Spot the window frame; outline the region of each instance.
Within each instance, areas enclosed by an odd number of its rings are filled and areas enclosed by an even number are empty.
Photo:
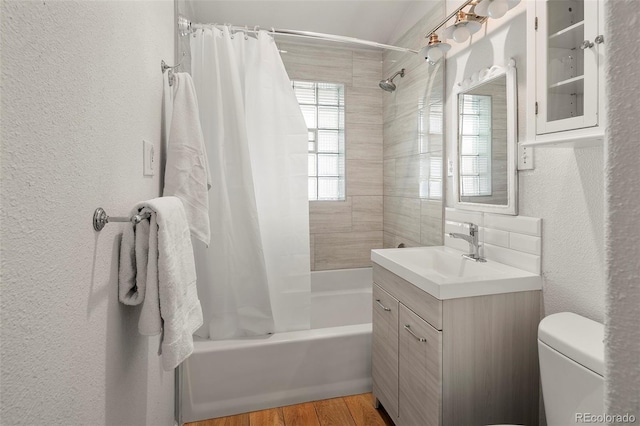
[[[308,164],[311,165],[311,158],[314,157],[314,173],[308,172],[309,201],[346,201],[346,132],[345,125],[346,117],[345,92],[346,88],[344,83],[291,79],[291,84],[308,126]],[[320,138],[324,132],[329,134],[337,131],[337,148],[333,150],[320,150]],[[322,120],[321,111],[329,109],[337,108],[337,120],[335,126],[320,125]],[[336,157],[336,173],[331,174],[321,173],[320,160],[323,156],[327,158]],[[333,89],[322,85],[329,86],[336,86],[335,91],[337,95],[335,103],[323,102],[319,91]],[[335,180],[337,186],[331,195],[322,195],[320,186],[323,178],[329,180]],[[302,89],[309,89],[308,85],[313,85],[313,102],[301,99],[296,92],[296,85]],[[305,114],[309,114],[309,107],[313,107],[315,115],[313,119],[314,126],[309,127],[309,123]],[[315,186],[314,194],[310,189]]]

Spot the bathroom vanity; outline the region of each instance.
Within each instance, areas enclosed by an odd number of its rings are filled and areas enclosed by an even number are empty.
[[[539,379],[537,349],[537,326],[540,319],[540,295],[541,281],[539,276],[491,261],[481,263],[462,259],[461,252],[445,247],[422,247],[418,248],[372,250],[373,270],[373,331],[372,356],[373,394],[377,403],[381,403],[397,425],[437,425],[538,424]]]

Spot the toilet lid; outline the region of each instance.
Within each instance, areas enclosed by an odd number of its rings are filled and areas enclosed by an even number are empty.
[[[564,312],[547,316],[540,322],[538,332],[538,339],[561,354],[591,370],[600,376],[604,376],[604,325],[570,312]]]

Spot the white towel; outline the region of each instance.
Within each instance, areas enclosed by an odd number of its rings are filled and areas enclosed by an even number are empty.
[[[127,304],[138,304],[143,301],[138,327],[141,334],[154,335],[163,332],[161,350],[163,367],[167,372],[176,367],[193,352],[193,334],[203,323],[202,311],[197,293],[195,266],[189,229],[182,202],[177,197],[162,197],[140,203],[134,208],[132,215],[147,211],[151,213],[149,220],[140,222],[133,231],[133,225],[126,226],[121,248],[120,280],[120,300]]]
[[[210,242],[210,234],[208,190],[211,186],[211,178],[199,116],[197,99],[193,82],[190,75],[186,73],[174,73],[175,79],[173,86],[173,110],[168,140],[167,155],[164,183],[164,196],[175,195],[182,200],[192,235],[203,242],[208,246]]]
[[[145,298],[147,280],[146,278],[149,237],[149,221],[143,221],[135,228],[131,223],[125,226],[121,242],[120,251],[119,274],[119,299],[121,303],[128,305],[139,305]],[[134,214],[138,214],[136,209]]]

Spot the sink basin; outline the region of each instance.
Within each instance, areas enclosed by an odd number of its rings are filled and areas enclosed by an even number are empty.
[[[372,250],[371,260],[381,266],[401,277],[440,300],[467,297],[514,292],[536,290],[541,290],[541,276],[490,260],[484,263],[471,261],[462,257],[463,252],[444,246],[433,246],[393,249],[382,249]]]

